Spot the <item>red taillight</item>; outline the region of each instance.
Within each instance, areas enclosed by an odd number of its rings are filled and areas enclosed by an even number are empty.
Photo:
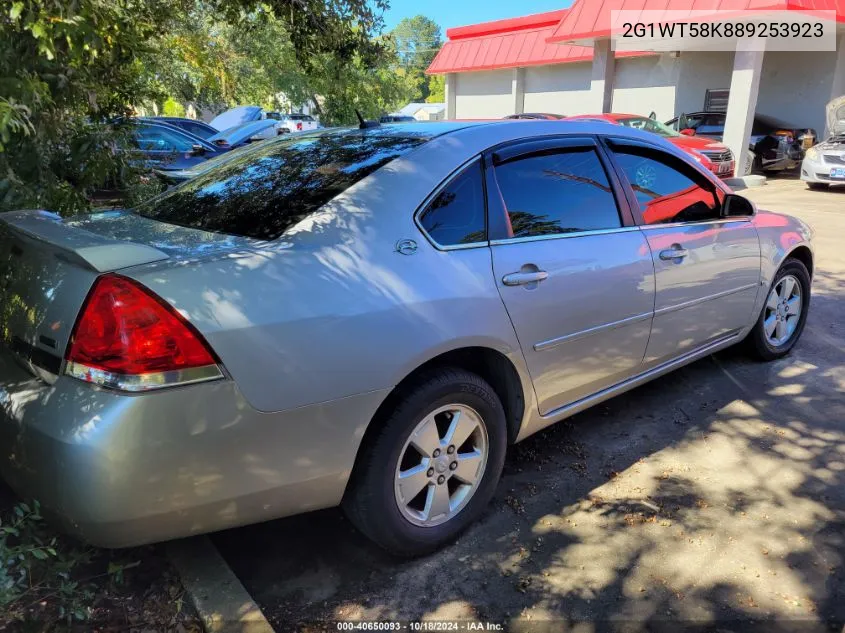
[[[90,292],[75,326],[66,355],[71,374],[88,381],[110,384],[108,380],[91,377],[97,372],[135,377],[212,366],[218,374],[217,361],[198,331],[173,308],[137,282],[121,276],[110,274],[99,278]],[[145,389],[166,384],[157,383],[148,385],[142,380]]]
[[[303,124],[300,122],[298,122],[296,128],[297,126],[297,130],[300,131],[303,129]]]

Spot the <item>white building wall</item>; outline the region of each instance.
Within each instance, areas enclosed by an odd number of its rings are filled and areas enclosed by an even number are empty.
[[[525,68],[524,95],[524,112],[545,112],[566,115],[584,113],[590,104],[591,72],[591,64],[587,62],[531,67]]]
[[[667,53],[656,56],[617,59],[613,112],[649,115],[653,110],[657,115],[658,120],[665,121],[683,113],[703,110],[706,90],[729,88],[733,63],[733,52],[686,52],[674,57]]]
[[[729,88],[734,54],[727,52],[705,53],[696,52],[673,57],[668,54],[636,58],[622,58],[617,60],[612,110],[616,112],[647,115],[654,110],[662,122],[684,112],[698,111],[703,109],[706,89]],[[533,67],[525,68],[524,112],[548,112],[566,115],[592,113],[596,110],[590,99],[591,63],[586,62]]]
[[[733,52],[708,52],[688,51],[673,57],[669,53],[641,58],[617,59],[612,111],[646,115],[654,111],[662,122],[682,113],[703,110],[707,89],[730,89],[734,57]],[[837,53],[767,52],[764,58],[756,112],[770,116],[796,127],[813,127],[822,135],[825,128],[824,107],[836,87]],[[591,64],[587,62],[531,67],[524,69],[524,111],[557,113],[566,115],[596,112],[590,98]],[[513,69],[455,74],[456,118],[497,118],[514,113]]]
[[[512,94],[512,82],[513,72],[510,68],[504,70],[472,72],[468,73],[457,73],[455,77],[456,109],[455,118],[499,118],[514,113],[514,102]]]
[[[679,69],[675,100],[675,111],[672,116],[680,115],[685,112],[696,112],[704,109],[706,90],[714,90],[729,89],[733,70],[734,53],[727,52],[681,52],[679,59]]]
[[[789,126],[814,128],[819,135],[823,135],[826,125],[825,106],[830,100],[834,83],[837,57],[835,52],[777,52],[766,52],[763,62],[759,94],[756,113],[768,115]]]
[[[671,118],[675,111],[675,97],[679,60],[666,55],[637,58],[622,58],[617,61],[612,108],[612,112],[636,114],[648,116],[653,110],[661,121]]]

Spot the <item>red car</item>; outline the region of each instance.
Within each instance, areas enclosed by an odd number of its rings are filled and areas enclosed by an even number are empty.
[[[732,177],[734,172],[735,160],[732,152],[727,146],[720,142],[708,138],[681,134],[660,122],[650,118],[637,115],[610,113],[606,114],[598,114],[578,115],[567,117],[569,119],[579,119],[602,120],[616,124],[648,131],[662,136],[692,157],[713,173],[720,177]]]

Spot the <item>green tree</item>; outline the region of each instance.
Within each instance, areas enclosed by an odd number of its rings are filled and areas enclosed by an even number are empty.
[[[429,93],[426,99],[427,102],[434,103],[440,103],[445,102],[445,75],[430,75],[428,78],[428,87]]]
[[[404,18],[390,33],[400,60],[403,66],[425,71],[424,70],[428,67],[442,44],[441,30],[438,24],[429,18],[422,15],[418,15],[411,18]]]
[[[425,75],[425,71],[428,67],[442,44],[441,30],[438,24],[426,16],[418,15],[411,18],[404,18],[389,34],[389,39],[393,46],[401,67],[408,77],[408,83],[413,86],[414,92],[409,98],[413,101],[429,101],[428,97],[437,86],[432,84],[432,78]]]
[[[380,30],[385,0],[55,0],[0,0],[0,209],[42,207],[69,214],[88,208],[91,192],[124,179],[129,186],[141,180],[119,148],[126,133],[113,119],[131,114],[131,105],[161,101],[169,94],[179,100],[229,104],[241,100],[262,103],[277,89],[308,92],[307,74],[326,56],[338,61],[332,76],[343,77],[343,64],[355,66],[352,75],[360,78],[383,61],[384,45],[372,36]],[[252,47],[262,48],[264,58],[256,59]],[[271,55],[273,37],[280,48]]]
[[[162,108],[162,113],[164,116],[181,117],[185,117],[185,109],[183,105],[171,97],[168,97],[165,101]]]

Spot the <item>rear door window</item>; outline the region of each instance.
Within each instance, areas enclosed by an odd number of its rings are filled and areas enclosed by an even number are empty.
[[[495,176],[508,215],[512,236],[517,238],[619,228],[622,224],[615,198],[608,177],[593,146],[581,147],[562,147],[554,151],[525,155],[495,166]]]
[[[261,143],[188,181],[183,185],[145,203],[136,209],[137,213],[160,221],[198,229],[266,240],[275,239],[345,190],[394,159],[422,145],[430,137],[422,135],[398,134],[377,130],[368,132],[342,130],[310,134]]]

